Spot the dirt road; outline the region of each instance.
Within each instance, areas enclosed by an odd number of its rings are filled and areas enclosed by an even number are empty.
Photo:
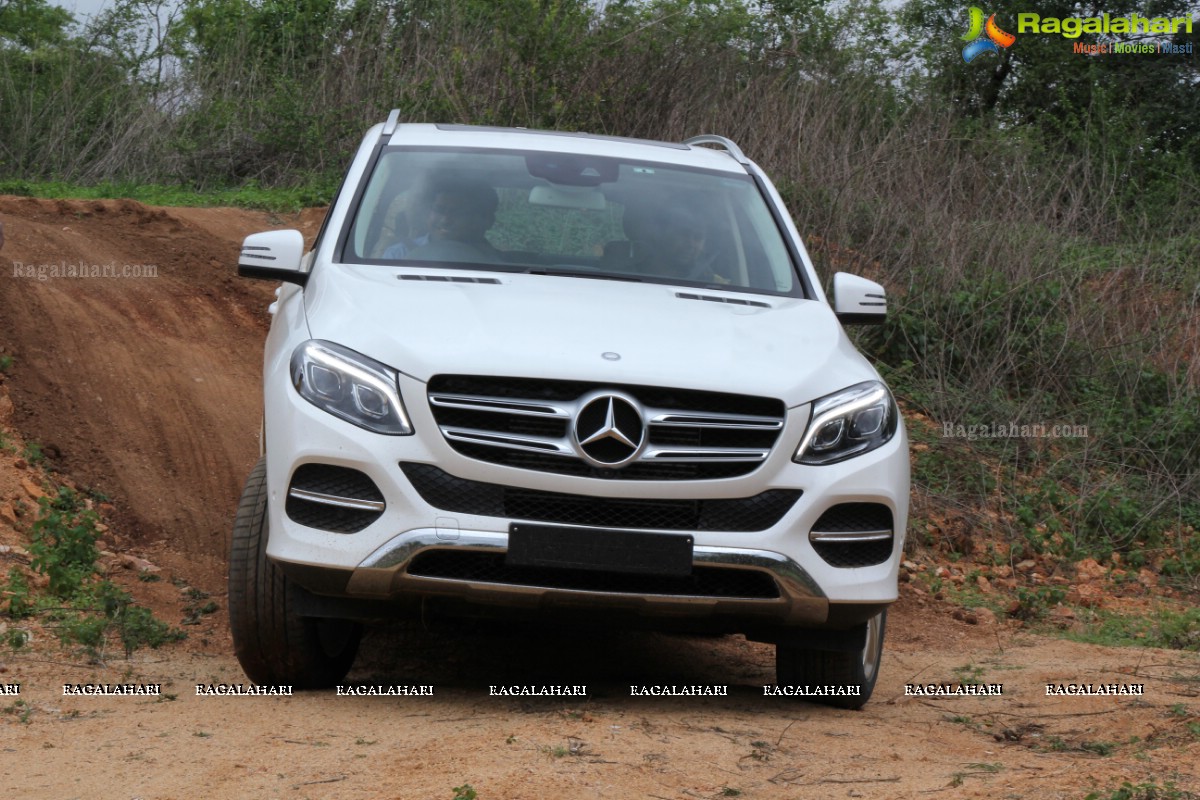
[[[1200,662],[1194,653],[1102,648],[1033,635],[1002,621],[973,625],[951,618],[951,608],[908,590],[893,612],[880,686],[863,712],[841,712],[762,693],[773,680],[771,648],[735,638],[694,638],[628,633],[398,626],[372,632],[350,681],[367,685],[433,686],[433,696],[345,697],[331,691],[283,697],[197,696],[197,685],[246,683],[232,656],[222,612],[204,618],[183,644],[91,666],[45,641],[23,654],[0,653],[0,686],[20,684],[20,693],[0,699],[0,795],[37,798],[401,798],[450,800],[476,792],[479,800],[606,798],[1082,798],[1091,791],[1106,799],[1124,783],[1167,785],[1200,795]],[[7,242],[0,256],[0,346],[15,360],[4,385],[14,403],[9,426],[43,447],[49,467],[112,498],[108,547],[158,563],[167,581],[124,581],[163,618],[178,624],[188,599],[203,591],[223,606],[224,544],[241,483],[257,455],[261,346],[273,287],[235,278],[236,249],[245,233],[273,227],[299,227],[311,238],[321,221],[317,212],[285,217],[226,209],[151,209],[129,201],[53,201],[0,197]],[[1143,684],[1141,697],[1047,697],[1046,683]],[[63,696],[64,683],[161,683],[160,696]],[[1001,697],[907,696],[905,684],[964,683],[1003,684]],[[511,684],[587,685],[586,698],[492,697],[489,686]],[[631,685],[727,685],[727,697],[633,697]],[[17,499],[30,472],[15,453],[0,453],[0,503]],[[17,526],[0,521],[0,541],[14,541]]]

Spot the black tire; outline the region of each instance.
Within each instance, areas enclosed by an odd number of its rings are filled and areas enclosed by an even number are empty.
[[[860,709],[870,698],[878,677],[882,654],[887,615],[886,609],[868,621],[864,648],[858,652],[845,652],[816,650],[794,645],[778,644],[776,652],[777,683],[781,686],[808,686],[813,692],[819,687],[857,687],[858,694],[809,695],[803,699],[845,709]]]
[[[266,462],[261,458],[248,477],[239,505],[233,528],[229,570],[229,618],[236,656],[248,678],[259,685],[290,685],[298,689],[324,688],[335,685],[346,676],[356,656],[362,631],[361,625],[352,621],[301,617],[294,612],[301,589],[265,557],[268,537],[267,512]]]

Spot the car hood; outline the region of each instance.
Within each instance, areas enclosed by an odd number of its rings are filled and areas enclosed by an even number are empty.
[[[869,364],[851,345],[829,306],[819,301],[604,279],[454,270],[422,270],[329,264],[314,274],[305,295],[311,337],[339,343],[424,382],[437,374],[469,374],[665,386],[773,397],[795,407],[857,382],[878,377]]]

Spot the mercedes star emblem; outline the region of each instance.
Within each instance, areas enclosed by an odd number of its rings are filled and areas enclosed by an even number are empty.
[[[625,465],[634,459],[642,448],[645,438],[645,428],[641,412],[633,400],[616,394],[605,393],[595,396],[584,403],[576,416],[573,432],[579,451],[586,460],[597,466],[611,468]]]

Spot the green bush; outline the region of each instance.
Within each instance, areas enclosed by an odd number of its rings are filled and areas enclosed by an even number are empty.
[[[136,605],[131,595],[106,579],[97,579],[97,515],[86,507],[76,491],[63,487],[54,496],[41,498],[39,515],[31,527],[31,565],[38,573],[48,576],[49,597],[34,597],[22,573],[15,568],[10,570],[3,593],[8,597],[8,614],[17,619],[41,615],[64,644],[80,645],[91,660],[102,661],[107,643],[114,636],[119,639],[127,657],[142,645],[156,648],[165,643],[185,638],[182,632],[154,618],[149,610]]]
[[[82,507],[76,493],[67,488],[61,488],[56,496],[39,499],[40,514],[31,527],[31,563],[35,570],[49,577],[49,591],[57,597],[65,599],[78,595],[96,571],[96,561],[100,555],[95,543],[99,535],[95,527],[99,519],[95,513]]]
[[[7,613],[10,618],[19,620],[30,616],[34,610],[29,583],[20,569],[14,566],[10,568],[6,582],[0,584],[0,597],[7,597]]]

